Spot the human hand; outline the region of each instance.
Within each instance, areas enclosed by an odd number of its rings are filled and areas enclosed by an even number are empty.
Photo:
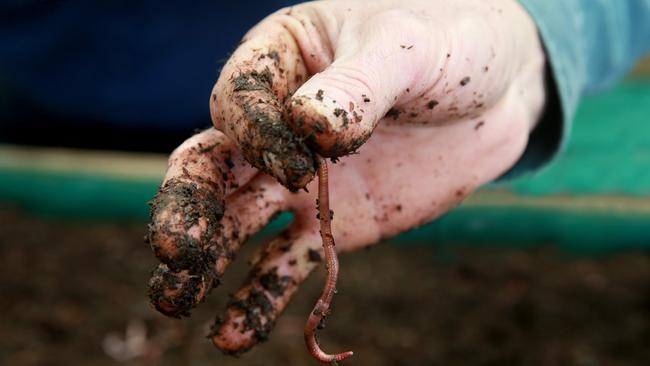
[[[361,248],[432,220],[453,207],[484,182],[491,181],[509,169],[518,159],[544,104],[544,55],[532,20],[515,0],[418,0],[311,2],[276,12],[250,31],[223,69],[209,101],[215,128],[190,138],[172,154],[163,186],[153,202],[149,240],[161,262],[150,283],[152,303],[163,313],[174,316],[184,315],[214,287],[245,239],[262,228],[277,212],[292,211],[296,217],[290,228],[258,251],[250,278],[234,296],[224,318],[215,325],[212,340],[222,351],[240,353],[266,338],[275,321],[306,276],[317,265],[322,252],[315,212],[315,154],[336,158],[358,151],[330,167],[330,201],[335,214],[332,224],[338,252]]]

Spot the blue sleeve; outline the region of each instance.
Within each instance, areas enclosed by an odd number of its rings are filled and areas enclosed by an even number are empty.
[[[581,98],[587,94],[611,85],[625,75],[641,57],[650,51],[650,0],[519,0],[536,23],[546,51],[549,70],[548,85],[548,100],[544,116],[531,136],[528,148],[514,170],[518,172],[537,168],[545,164],[562,149],[568,139],[572,120]]]

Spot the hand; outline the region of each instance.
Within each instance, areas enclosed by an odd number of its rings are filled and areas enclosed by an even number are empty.
[[[544,56],[533,21],[515,0],[417,0],[349,1],[310,2],[272,14],[249,32],[222,71],[209,102],[215,128],[190,138],[172,154],[163,186],[153,202],[149,240],[161,262],[150,283],[152,303],[163,313],[173,316],[184,315],[214,287],[243,242],[281,211],[291,211],[296,215],[291,227],[259,251],[251,275],[213,329],[213,343],[226,352],[241,353],[267,337],[276,319],[310,271],[317,266],[322,253],[315,207],[315,152],[328,157],[341,157],[357,151],[330,168],[330,202],[334,211],[333,230],[339,252],[364,247],[430,221],[455,206],[480,185],[506,172],[520,157],[544,104]]]

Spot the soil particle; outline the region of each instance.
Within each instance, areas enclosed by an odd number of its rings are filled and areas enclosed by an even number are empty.
[[[341,117],[343,122],[342,125],[343,129],[347,127],[349,123],[348,112],[341,108],[337,108],[334,110],[334,114],[337,118],[340,117]]]
[[[322,258],[320,254],[317,250],[312,249],[308,249],[307,253],[307,257],[310,262],[321,262],[322,260]]]
[[[430,110],[434,109],[439,103],[439,102],[435,100],[432,100],[428,102],[427,107]]]
[[[274,297],[279,297],[283,295],[288,285],[291,283],[292,279],[290,276],[279,276],[277,273],[277,267],[273,267],[266,273],[260,276],[259,280],[262,287],[270,293]]]
[[[203,145],[199,143],[198,148],[198,152],[202,154],[204,154],[212,151],[212,150],[220,145],[219,143],[212,144],[207,146],[203,146]]]
[[[358,114],[356,113],[358,112],[354,111],[352,112],[353,116],[355,122],[358,123],[362,121],[362,117]]]
[[[274,50],[272,50],[266,55],[269,57],[273,59],[274,61],[279,62],[280,58],[278,52]]]
[[[255,288],[251,288],[247,298],[242,300],[232,300],[227,307],[242,310],[245,314],[245,318],[242,324],[244,331],[251,330],[254,332],[254,336],[258,342],[263,342],[267,340],[270,332],[274,326],[274,322],[270,318],[270,314],[273,310],[272,303],[263,292]],[[245,352],[246,349],[236,351],[239,353]]]
[[[369,103],[371,101],[370,98],[367,97],[366,94],[362,94],[363,101],[366,103]]]
[[[474,128],[475,130],[479,130],[483,125],[484,127],[485,122],[484,121],[479,121],[475,126]]]
[[[393,118],[391,119],[396,120],[398,119],[400,114],[402,112],[395,108],[392,108],[386,113],[386,117]]]
[[[324,101],[323,100],[324,91],[321,89],[320,88],[317,92],[316,96],[316,100],[320,101]]]
[[[316,121],[313,126],[314,131],[319,134],[324,132],[325,130],[325,126],[323,122],[317,121]]]
[[[273,76],[269,68],[267,67],[261,72],[254,70],[250,72],[240,74],[233,80],[234,88],[233,90],[236,92],[244,91],[263,90],[271,90],[273,81]]]
[[[468,76],[464,77],[460,82],[460,85],[463,86],[468,85],[471,80],[472,79]]]
[[[232,158],[230,154],[225,157],[224,161],[228,168],[232,169],[235,166],[232,160]]]

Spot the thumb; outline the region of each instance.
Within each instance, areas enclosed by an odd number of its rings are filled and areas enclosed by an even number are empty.
[[[384,16],[377,16],[364,22],[356,28],[352,27],[342,32],[335,45],[335,59],[327,68],[313,76],[298,89],[290,100],[287,109],[291,126],[296,133],[307,137],[310,147],[323,156],[336,157],[352,153],[367,140],[378,122],[405,93],[414,82],[419,69],[417,65],[422,58],[422,50],[415,49],[408,33],[394,34],[393,28]]]

